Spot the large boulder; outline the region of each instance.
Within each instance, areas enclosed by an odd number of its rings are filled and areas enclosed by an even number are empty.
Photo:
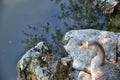
[[[80,46],[87,41],[98,41],[103,47],[105,51],[106,55],[106,61],[113,62],[115,63],[118,57],[117,54],[118,51],[119,53],[120,45],[120,44],[117,43],[120,43],[120,34],[118,33],[111,32],[107,31],[94,30],[90,29],[85,29],[87,30],[73,30],[66,33],[63,39],[64,47],[68,53],[69,54],[68,57],[73,59],[73,63],[72,65],[74,69],[83,70],[89,69],[90,64],[92,59],[95,55],[96,54],[95,51],[90,48],[91,49],[85,49],[87,50],[81,49],[80,50]]]
[[[62,65],[62,64],[59,58],[58,57],[54,57],[52,54],[52,52],[50,48],[47,43],[43,42],[39,42],[36,46],[27,51],[23,57],[21,58],[17,64],[18,78],[18,80],[61,80],[61,79],[65,80],[67,77],[67,72],[69,68],[66,66]]]
[[[47,44],[45,42],[41,42],[39,43],[33,48],[32,48],[25,53],[25,54],[20,60],[17,64],[18,76],[18,80],[49,80],[47,79],[51,76],[48,76],[48,75],[50,71],[48,69],[49,66],[47,62],[51,56],[51,51]]]

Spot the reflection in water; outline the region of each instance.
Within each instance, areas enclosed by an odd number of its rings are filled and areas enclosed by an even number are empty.
[[[36,27],[32,26],[29,25],[28,28],[30,31],[26,32],[27,31],[23,31],[24,34],[27,38],[21,42],[24,44],[25,44],[28,49],[35,45],[40,41],[44,40],[50,44],[55,54],[59,54],[61,53],[59,49],[59,43],[61,43],[63,36],[66,32],[70,30],[83,29],[90,29],[88,28],[103,30],[115,30],[120,29],[119,25],[120,25],[118,21],[117,20],[118,24],[115,28],[115,25],[113,24],[116,23],[116,21],[114,22],[114,18],[111,16],[103,14],[103,12],[100,8],[96,7],[95,3],[93,1],[89,0],[70,0],[66,1],[62,0],[50,0],[57,4],[57,6],[59,10],[59,16],[58,14],[54,14],[49,18],[51,19],[46,20],[44,23],[40,22],[39,24],[40,26],[37,25]],[[119,16],[117,19],[120,18]],[[111,22],[113,22],[112,25]],[[112,21],[111,20],[112,18]],[[34,32],[31,32],[32,31]]]
[[[63,0],[60,1],[62,2],[59,2],[62,12],[62,13],[59,17],[59,19],[69,19],[73,21],[73,24],[68,26],[72,26],[73,30],[75,28],[92,28],[99,29],[103,29],[104,25],[105,27],[106,25],[105,23],[107,22],[105,16],[100,9],[97,9],[93,2],[94,1],[89,0],[83,1],[85,0],[70,0],[67,2],[63,2]],[[65,23],[68,24],[70,23]]]

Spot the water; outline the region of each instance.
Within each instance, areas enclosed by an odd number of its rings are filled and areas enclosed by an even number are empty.
[[[17,75],[16,68],[16,64],[21,57],[22,57],[25,52],[24,46],[21,44],[21,40],[23,40],[25,38],[22,32],[22,30],[27,30],[26,26],[30,24],[33,25],[39,23],[43,18],[51,15],[51,11],[53,11],[54,5],[54,3],[53,3],[48,0],[1,0],[0,4],[2,5],[2,8],[0,8],[1,9],[0,12],[0,45],[0,78],[3,77],[0,80],[16,80]]]
[[[106,17],[104,14],[100,13],[98,14],[93,5],[94,4],[90,2],[86,2],[83,0],[82,0],[79,4],[77,0],[71,0],[67,1],[61,0],[53,0],[53,2],[52,2],[49,0],[5,0],[3,1],[1,0],[0,5],[0,51],[0,77],[3,79],[0,79],[1,80],[16,80],[17,76],[16,67],[16,65],[19,60],[24,54],[27,51],[25,47],[21,42],[27,38],[30,40],[28,40],[29,44],[25,42],[25,44],[29,46],[32,45],[33,47],[33,43],[36,43],[40,41],[31,41],[36,38],[34,37],[37,33],[38,36],[42,36],[52,47],[54,49],[54,53],[57,53],[57,49],[56,47],[61,40],[63,36],[67,31],[75,29],[88,28],[100,29],[104,30],[107,29],[107,22]],[[32,30],[27,28],[28,25],[32,26],[36,26],[37,30]],[[23,35],[23,29],[24,31],[24,32],[32,34],[34,36],[27,36]],[[68,2],[70,1],[75,1],[73,2]],[[54,1],[58,1],[59,2],[54,2]],[[80,4],[83,3],[85,4]]]

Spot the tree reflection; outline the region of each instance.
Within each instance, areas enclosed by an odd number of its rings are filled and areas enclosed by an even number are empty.
[[[97,8],[94,4],[93,0],[50,0],[53,2],[58,5],[59,5],[61,14],[57,16],[56,15],[52,15],[56,17],[52,17],[51,15],[51,18],[57,19],[62,22],[54,24],[53,25],[51,21],[46,21],[46,23],[44,24],[40,23],[42,24],[38,27],[31,26],[29,25],[28,27],[29,31],[23,31],[23,32],[26,37],[26,39],[21,42],[24,44],[25,44],[27,49],[31,48],[32,47],[38,43],[38,42],[43,40],[49,43],[51,46],[54,52],[58,52],[59,43],[61,42],[63,36],[67,31],[77,29],[87,29],[89,28],[103,30],[112,30],[110,31],[120,30],[120,20],[120,15],[115,16],[115,17],[103,14],[103,13],[100,8]],[[118,19],[119,21],[117,21]]]
[[[108,29],[109,31],[120,32],[120,15],[116,15],[116,16],[109,18],[108,17],[109,24],[108,25]]]
[[[74,28],[83,28],[81,29],[87,28],[100,29],[104,29],[104,25],[105,27],[107,22],[106,17],[98,7],[97,9],[93,2],[93,0],[69,0],[64,2],[63,0],[60,0],[59,3],[56,4],[60,5],[62,13],[61,14],[58,18],[59,19],[71,19],[73,22],[73,24],[68,26],[72,26]],[[58,2],[58,0],[54,0],[52,1]],[[68,24],[70,23],[65,23]]]

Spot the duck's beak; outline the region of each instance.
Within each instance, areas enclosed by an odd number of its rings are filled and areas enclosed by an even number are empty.
[[[84,49],[88,48],[88,43],[84,44],[79,48],[83,48]]]

